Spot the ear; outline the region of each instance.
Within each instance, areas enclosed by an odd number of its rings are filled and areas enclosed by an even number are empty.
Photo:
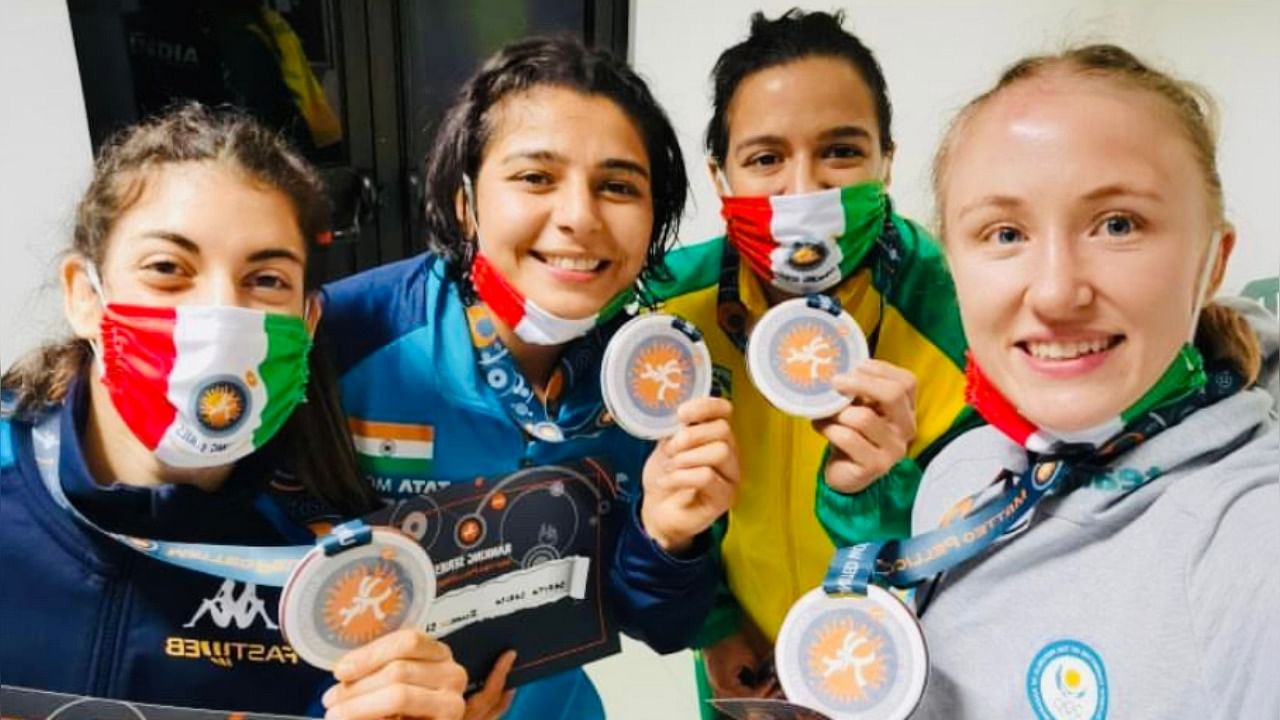
[[[1204,299],[1206,304],[1217,295],[1223,281],[1228,261],[1234,249],[1237,237],[1234,226],[1226,222],[1220,230],[1221,235],[1219,240],[1217,256],[1213,260],[1214,264]]]
[[[98,339],[103,311],[102,302],[89,280],[87,260],[78,254],[71,254],[62,261],[59,274],[63,298],[64,314],[75,335],[83,339]]]
[[[729,195],[727,179],[719,165],[713,158],[708,156],[706,159],[706,166],[709,178],[718,196],[723,198]]]
[[[309,334],[314,338],[317,329],[323,313],[323,303],[319,290],[308,293],[304,301],[304,319]]]
[[[459,187],[455,193],[455,217],[464,234],[464,238],[470,238],[475,234],[475,230],[472,226],[470,214],[468,211],[466,194],[463,188]]]
[[[883,164],[884,164],[882,184],[886,190],[890,187],[892,180],[892,169],[895,150],[892,149],[884,154]]]

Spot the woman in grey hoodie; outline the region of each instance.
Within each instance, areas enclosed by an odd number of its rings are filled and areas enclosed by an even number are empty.
[[[1280,718],[1280,490],[1280,451],[1275,404],[1277,321],[1258,306],[1208,301],[1218,288],[1237,236],[1225,218],[1208,99],[1115,46],[1092,46],[1018,62],[990,91],[963,108],[940,149],[934,172],[944,242],[970,347],[969,400],[991,424],[963,436],[937,456],[925,476],[914,511],[915,533],[955,527],[954,545],[983,549],[916,588],[916,603],[930,646],[931,674],[918,717],[1043,718]],[[1067,468],[1028,513],[1017,497],[1018,480],[1055,468]],[[1008,513],[983,513],[1001,501],[1016,506]],[[927,555],[904,555],[898,569]]]

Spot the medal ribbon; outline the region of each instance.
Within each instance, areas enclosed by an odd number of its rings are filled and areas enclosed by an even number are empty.
[[[1243,387],[1244,379],[1230,369],[1216,370],[1206,378],[1200,354],[1187,345],[1155,387],[1133,406],[1141,411],[1101,444],[1056,442],[1047,452],[1030,451],[1031,467],[1019,474],[1003,469],[993,482],[1007,486],[999,496],[974,508],[988,487],[963,499],[956,507],[971,508],[965,516],[934,530],[904,539],[860,544],[838,549],[828,568],[822,588],[830,595],[863,594],[871,582],[908,588],[981,554],[1006,532],[1018,525],[1042,499],[1050,495],[1069,493],[1114,459],[1177,423],[1200,408],[1234,394]],[[1038,436],[1021,433],[1025,419],[1015,425],[1007,422],[1014,407],[988,382],[979,386],[970,385],[970,399],[983,398],[974,406],[988,421],[1014,439]],[[969,379],[985,377],[974,366]],[[1132,407],[1121,415],[1130,418]],[[1184,369],[1188,360],[1193,364],[1189,371]],[[1181,378],[1185,381],[1173,382],[1169,378]]]
[[[105,530],[80,513],[65,494],[59,476],[59,456],[61,444],[61,416],[57,413],[51,413],[32,429],[32,438],[36,464],[43,483],[54,501],[84,525],[144,555],[169,564],[221,578],[268,586],[283,587],[294,567],[314,547],[309,545],[295,546],[241,546],[162,541],[130,536]],[[316,542],[328,556],[370,541],[372,530],[359,519],[338,526]]]
[[[487,385],[497,394],[508,414],[525,433],[542,441],[559,443],[598,430],[596,422],[597,413],[589,413],[579,426],[565,427],[552,418],[554,411],[535,395],[532,385],[522,373],[509,350],[497,335],[493,316],[484,302],[467,304],[466,313],[479,373]],[[574,383],[577,364],[573,358],[585,355],[598,359],[602,353],[602,334],[598,329],[572,344],[565,352],[553,373],[547,387],[559,389],[548,393],[562,398]],[[625,314],[617,314],[611,322],[625,319]]]

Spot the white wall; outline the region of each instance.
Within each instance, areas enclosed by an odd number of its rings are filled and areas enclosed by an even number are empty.
[[[720,51],[747,36],[750,13],[758,8],[772,18],[798,4],[813,10],[845,9],[847,25],[877,54],[886,75],[894,108],[893,132],[898,146],[891,190],[900,212],[927,223],[933,220],[927,174],[935,146],[954,111],[994,82],[1003,68],[1025,54],[1057,50],[1081,42],[1117,41],[1158,67],[1207,87],[1219,102],[1223,118],[1219,156],[1229,215],[1238,227],[1240,240],[1224,288],[1233,292],[1249,280],[1280,271],[1280,61],[1280,4],[1271,0],[1225,0],[1202,2],[1180,0],[870,0],[862,2],[779,0],[633,0],[631,45],[635,67],[646,77],[678,128],[694,190],[694,212],[684,226],[683,239],[688,243],[722,233],[718,201],[706,172],[701,139],[711,109],[708,73]]]
[[[91,175],[92,153],[66,3],[61,0],[6,0],[0,22],[0,86],[7,106],[0,116],[0,319],[0,367],[8,367],[19,353],[63,331],[59,295],[55,282],[57,255],[69,244],[73,205]]]

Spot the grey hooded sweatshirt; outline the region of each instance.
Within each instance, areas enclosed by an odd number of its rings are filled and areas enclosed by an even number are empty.
[[[1201,410],[1118,458],[1107,470],[1067,495],[1044,499],[1024,522],[977,557],[917,589],[916,596],[932,666],[924,699],[913,718],[1160,718],[1280,719],[1280,437],[1272,388],[1276,387],[1280,337],[1276,319],[1259,306],[1236,305],[1257,329],[1264,351],[1264,373],[1257,385]],[[1026,452],[993,427],[968,432],[945,449],[927,469],[913,512],[914,534],[932,530],[959,500],[988,486],[1001,468],[1025,469]]]

